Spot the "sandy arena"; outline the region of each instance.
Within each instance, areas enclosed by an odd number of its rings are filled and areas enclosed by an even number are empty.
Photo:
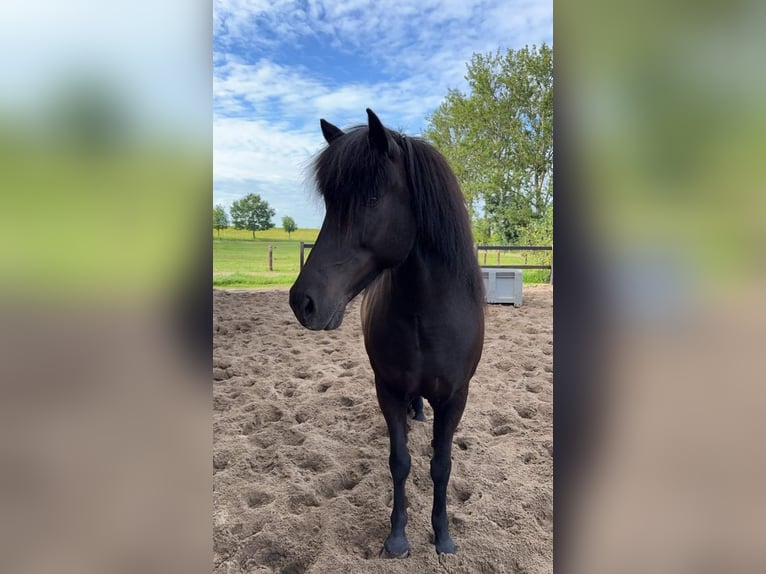
[[[377,557],[388,532],[392,498],[387,430],[376,400],[372,372],[364,349],[360,325],[358,298],[349,305],[343,324],[337,331],[311,332],[301,327],[289,308],[287,291],[214,291],[214,569],[215,573],[276,572],[287,574],[476,572],[541,574],[552,572],[553,458],[552,288],[547,285],[525,285],[523,307],[488,305],[484,354],[472,382],[467,407],[454,439],[453,464],[448,499],[451,535],[458,546],[457,554],[438,557],[433,549],[430,521],[432,486],[429,470],[432,412],[426,402],[427,423],[410,421],[409,446],[413,464],[407,484],[409,521],[407,531],[412,553],[406,560],[382,560]]]

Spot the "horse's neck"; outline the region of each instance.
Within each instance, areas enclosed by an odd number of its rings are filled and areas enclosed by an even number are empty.
[[[445,292],[457,292],[461,290],[455,288],[460,282],[453,269],[446,263],[425,253],[422,248],[416,245],[406,260],[399,266],[391,270],[391,278],[390,287],[392,296],[405,298],[411,300],[421,297],[432,298],[434,293]]]

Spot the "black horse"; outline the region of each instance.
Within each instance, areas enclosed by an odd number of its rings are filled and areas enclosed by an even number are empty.
[[[321,119],[322,133],[329,144],[313,162],[315,179],[326,206],[326,215],[314,248],[290,292],[290,304],[301,325],[313,330],[331,330],[340,326],[347,303],[366,288],[362,306],[362,322],[365,344],[374,374],[378,401],[388,427],[390,442],[390,467],[394,489],[391,531],[380,554],[385,557],[406,557],[410,551],[406,535],[405,483],[412,462],[407,447],[407,412],[409,406],[422,421],[422,397],[426,398],[434,410],[433,456],[430,467],[434,488],[432,519],[437,553],[454,553],[457,548],[449,534],[446,506],[453,434],[465,408],[469,384],[482,354],[484,331],[483,286],[474,250],[469,218],[457,180],[443,156],[427,142],[386,129],[375,114],[367,108],[368,126],[358,126],[346,132]]]

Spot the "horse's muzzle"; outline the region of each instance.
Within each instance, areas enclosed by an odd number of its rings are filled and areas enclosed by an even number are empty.
[[[317,297],[302,289],[298,289],[294,285],[290,292],[290,305],[298,321],[305,327],[312,330],[332,330],[337,328],[341,325],[345,311],[345,300],[334,306],[324,305],[320,307],[317,303]],[[326,311],[329,307],[330,312]]]

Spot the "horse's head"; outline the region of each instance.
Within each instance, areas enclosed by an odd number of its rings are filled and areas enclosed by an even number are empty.
[[[392,133],[387,130],[373,112],[368,109],[368,126],[356,128],[346,133],[324,120],[320,121],[323,135],[329,144],[314,162],[316,182],[325,202],[326,214],[318,237],[305,265],[290,292],[290,304],[301,325],[314,330],[331,330],[340,326],[347,304],[385,269],[393,267],[404,261],[413,247],[416,233],[409,189],[405,154]]]

